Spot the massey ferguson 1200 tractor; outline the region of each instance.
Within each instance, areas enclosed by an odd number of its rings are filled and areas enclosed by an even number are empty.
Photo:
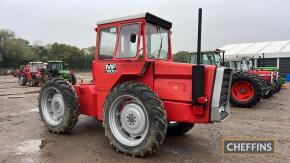
[[[105,134],[116,151],[133,156],[144,157],[156,152],[164,140],[167,133],[179,135],[183,134],[190,130],[195,123],[207,123],[220,122],[229,116],[229,92],[231,76],[231,69],[209,65],[177,63],[172,62],[171,41],[171,23],[149,13],[97,22],[99,26],[95,29],[97,33],[95,59],[92,64],[93,83],[70,86],[64,79],[54,78],[44,83],[41,89],[39,97],[39,109],[42,120],[49,131],[59,134],[70,132],[77,122],[79,114],[95,117],[103,122]]]

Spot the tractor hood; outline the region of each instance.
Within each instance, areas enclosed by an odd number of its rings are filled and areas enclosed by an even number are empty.
[[[158,95],[164,102],[165,107],[168,111],[168,119],[175,121],[188,121],[204,123],[220,121],[229,116],[229,95],[231,76],[231,69],[209,65],[201,65],[169,62],[165,61],[156,61],[154,65],[154,89]],[[185,109],[181,112],[189,112],[181,117],[176,113],[176,110],[182,111],[180,110]]]
[[[70,74],[70,71],[66,70],[59,70],[57,71],[61,74]]]

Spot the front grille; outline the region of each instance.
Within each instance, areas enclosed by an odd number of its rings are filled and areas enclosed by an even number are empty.
[[[227,104],[228,100],[228,96],[229,90],[227,90],[231,87],[229,87],[231,74],[231,69],[225,69],[224,72],[222,84],[220,97],[219,106],[223,106]]]

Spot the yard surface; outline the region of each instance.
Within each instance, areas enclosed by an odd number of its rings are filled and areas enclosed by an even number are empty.
[[[0,163],[13,162],[68,162],[72,163],[79,162],[162,162],[277,162],[290,162],[290,89],[283,89],[271,98],[266,100],[262,100],[259,104],[252,108],[247,109],[231,107],[231,116],[223,122],[218,124],[197,124],[189,133],[182,137],[178,137],[168,136],[158,152],[149,158],[135,158],[123,155],[114,151],[111,147],[105,135],[101,123],[92,117],[80,116],[77,124],[71,134],[65,135],[57,135],[49,132],[40,120],[37,103],[38,92],[40,87],[21,86],[17,83],[17,79],[11,76],[0,76]],[[222,139],[228,138],[240,138],[275,139],[275,155],[222,155],[221,148]],[[90,80],[89,74],[85,74],[86,80]]]

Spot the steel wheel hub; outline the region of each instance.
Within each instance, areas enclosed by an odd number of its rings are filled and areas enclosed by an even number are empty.
[[[64,115],[64,110],[65,106],[64,101],[62,96],[57,89],[50,87],[52,88],[48,88],[44,93],[42,97],[41,103],[41,107],[44,119],[46,120],[46,122],[50,124],[55,126],[59,124],[62,120]]]
[[[22,75],[19,80],[19,81],[22,85],[24,78]]]
[[[149,126],[149,122],[147,112],[146,114],[145,108],[139,99],[130,95],[122,95],[113,101],[109,112],[109,123],[112,133],[117,140],[121,143],[127,146],[135,146],[141,143],[145,138],[147,134]]]
[[[241,94],[245,94],[246,93],[246,89],[245,88],[241,88],[240,91]]]
[[[64,109],[64,106],[62,96],[60,94],[56,94],[54,95],[53,96],[51,101],[51,105],[52,111],[55,117],[60,117]]]
[[[146,125],[146,118],[144,112],[141,108],[141,107],[136,104],[128,104],[126,105],[125,105],[121,113],[121,122],[124,129],[126,131],[130,134],[140,134],[145,129]]]
[[[247,101],[251,99],[254,95],[255,91],[253,86],[252,85],[252,84],[247,81],[239,81],[235,82],[232,86],[231,95],[236,99],[240,101]]]

